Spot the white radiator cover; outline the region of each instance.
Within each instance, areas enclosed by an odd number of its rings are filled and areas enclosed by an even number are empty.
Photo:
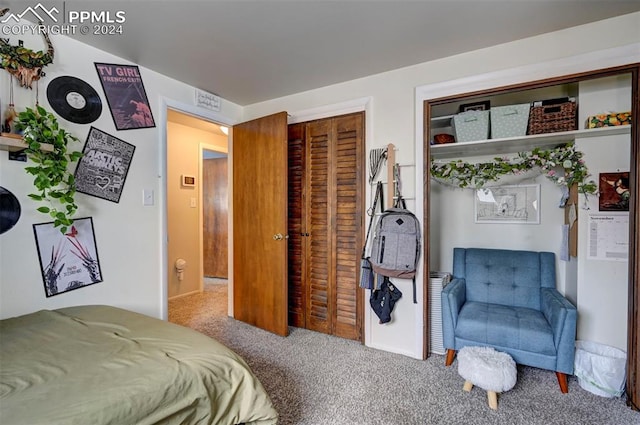
[[[451,274],[446,272],[430,272],[429,301],[430,336],[430,353],[445,355],[445,350],[443,342],[441,294],[443,288],[451,281]]]

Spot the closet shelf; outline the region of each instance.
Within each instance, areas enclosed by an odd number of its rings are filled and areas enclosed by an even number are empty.
[[[13,152],[22,150],[27,148],[27,144],[25,143],[20,135],[8,133],[0,133],[0,150],[5,150]],[[53,151],[53,145],[48,144],[44,144],[41,146],[41,150],[51,152]]]
[[[630,134],[631,126],[627,125],[625,126],[617,126],[552,133],[506,138],[485,140],[460,143],[454,143],[439,145],[434,145],[430,147],[431,156],[435,159],[446,159],[460,157],[503,154],[530,151],[537,147],[551,149],[568,143],[574,141],[578,138],[600,137],[606,136]]]

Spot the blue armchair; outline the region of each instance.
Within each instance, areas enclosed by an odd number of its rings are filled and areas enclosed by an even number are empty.
[[[443,290],[441,296],[444,345],[447,350],[446,365],[452,365],[456,351],[466,346],[489,346],[511,355],[516,363],[555,371],[562,393],[568,393],[567,375],[573,375],[577,312],[575,307],[556,290],[555,253],[474,248],[454,248],[453,279]]]

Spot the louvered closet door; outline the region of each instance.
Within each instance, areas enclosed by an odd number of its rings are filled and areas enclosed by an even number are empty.
[[[332,174],[335,178],[334,223],[334,240],[332,252],[335,258],[332,262],[335,262],[335,309],[333,334],[350,339],[360,339],[359,311],[362,307],[358,301],[358,295],[362,296],[357,280],[358,276],[359,259],[362,243],[362,206],[363,180],[358,159],[363,157],[362,147],[363,113],[333,118],[333,132],[335,143],[333,154]]]
[[[357,340],[362,340],[361,314],[363,306],[362,292],[358,286],[359,256],[363,241],[363,219],[362,206],[364,187],[362,172],[364,165],[364,113],[359,113],[289,126],[289,319],[291,325]]]
[[[303,221],[305,206],[304,182],[305,176],[305,124],[292,124],[288,129],[288,215],[288,230],[289,240],[288,251],[289,323],[292,326],[305,328],[306,285],[304,283],[306,279],[305,268],[306,244],[307,240],[305,236],[306,226]]]
[[[331,246],[332,198],[333,174],[330,168],[331,145],[330,140],[331,120],[326,120],[310,122],[307,126],[307,150],[306,189],[307,193],[306,206],[306,228],[309,235],[307,239],[308,249],[307,254],[308,262],[307,269],[306,328],[326,333],[331,333],[331,320],[333,313],[332,301],[334,297],[332,287],[334,282]]]

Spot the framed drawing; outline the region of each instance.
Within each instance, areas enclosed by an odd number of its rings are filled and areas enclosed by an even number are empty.
[[[629,172],[615,172],[613,173],[600,173],[599,178],[599,211],[629,211],[629,201],[630,197],[629,184]]]
[[[540,185],[533,185],[501,186],[479,189],[475,193],[475,223],[502,223],[525,224],[540,224]]]
[[[94,233],[92,217],[75,219],[69,233],[63,234],[59,229],[54,227],[52,222],[48,223],[34,224],[33,226],[46,297],[53,296],[103,281],[100,267]]]
[[[75,172],[75,183],[76,191],[107,200],[118,203],[122,192],[135,149],[135,146],[91,126],[86,140],[82,155]]]
[[[121,65],[101,63],[94,63],[117,130],[121,130],[156,127],[138,66],[132,65]]]
[[[474,111],[481,111],[490,110],[490,100],[485,100],[487,101],[483,101],[465,104],[461,104],[459,107],[459,112]]]

